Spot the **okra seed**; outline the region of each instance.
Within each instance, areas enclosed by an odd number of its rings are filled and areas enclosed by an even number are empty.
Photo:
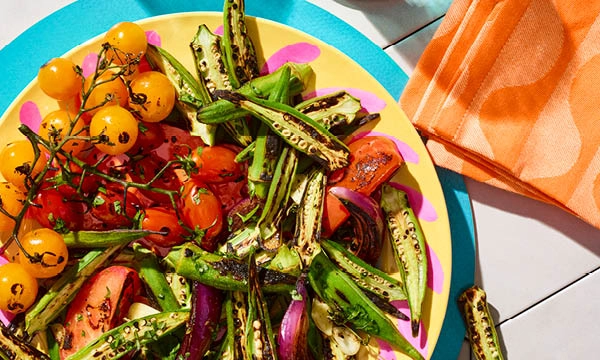
[[[308,145],[307,141],[306,141],[302,139],[298,143],[298,147],[301,149],[306,149]]]

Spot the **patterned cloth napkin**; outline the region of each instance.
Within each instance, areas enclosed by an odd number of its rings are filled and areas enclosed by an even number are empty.
[[[600,0],[455,0],[419,62],[401,97],[401,105],[413,123],[429,140],[427,145],[436,164],[480,181],[556,205],[582,218],[596,227],[600,227]]]

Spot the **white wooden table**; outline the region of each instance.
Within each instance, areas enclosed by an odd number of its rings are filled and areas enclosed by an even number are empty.
[[[595,305],[600,294],[600,231],[553,207],[479,183],[467,179],[466,183],[473,205],[477,247],[475,282],[486,290],[503,345],[508,359],[571,359],[598,358],[600,347],[600,307]],[[308,0],[312,3],[334,14],[359,30],[388,53],[409,76],[426,45],[439,25],[451,0],[427,0],[430,5],[423,7],[408,4],[401,0]],[[52,12],[70,4],[73,0],[1,0],[0,5],[0,49],[30,26]],[[472,358],[467,347],[463,346],[459,359],[464,360]]]

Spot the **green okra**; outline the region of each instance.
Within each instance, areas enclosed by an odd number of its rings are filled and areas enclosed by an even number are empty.
[[[282,151],[276,166],[263,210],[257,224],[260,234],[260,244],[263,249],[270,251],[276,251],[282,243],[283,240],[278,233],[281,221],[285,214],[286,206],[290,197],[291,187],[294,180],[298,158],[297,152],[293,148],[285,147]]]
[[[321,223],[327,178],[322,168],[314,168],[308,175],[307,184],[296,217],[296,231],[294,235],[294,247],[300,256],[304,268],[308,267],[314,257],[320,250],[319,242],[321,230]]]
[[[192,289],[192,285],[190,281],[186,278],[170,270],[165,273],[165,278],[174,296],[178,303],[180,308],[184,308],[188,309],[191,308]]]
[[[68,358],[69,360],[98,359],[118,359],[128,354],[130,351],[138,349],[142,346],[159,340],[170,334],[188,321],[189,317],[189,311],[185,310],[184,311],[164,312],[150,315],[137,319],[131,320],[102,334],[102,335]]]
[[[330,260],[343,270],[363,289],[376,295],[387,302],[397,300],[406,300],[406,295],[404,292],[402,282],[396,279],[379,269],[367,263],[353,254],[344,247],[334,241],[328,240],[321,241],[321,246],[328,256]]]
[[[17,360],[50,360],[50,357],[38,350],[29,344],[21,340],[0,321],[0,359]]]
[[[248,316],[246,324],[246,345],[251,359],[271,359],[276,360],[278,357],[274,335],[269,314],[268,305],[264,298],[261,288],[257,266],[254,253],[251,253],[249,261],[249,274],[248,303]]]
[[[342,89],[341,91],[330,94],[309,99],[295,106],[295,108],[323,126],[328,130],[334,127],[344,126],[348,126],[352,125],[357,117],[357,114],[362,108],[360,100],[354,97]]]
[[[274,176],[278,162],[278,158],[281,152],[281,142],[278,136],[272,133],[267,124],[261,123],[256,137],[253,157],[248,170],[248,179],[249,193],[257,198],[262,200],[266,199],[269,193],[269,188]],[[280,78],[269,97],[269,100],[278,102],[287,103],[289,100],[289,81],[291,74],[290,67],[285,67],[281,74]]]
[[[402,335],[382,310],[372,303],[353,280],[333,263],[329,259],[324,252],[319,252],[313,259],[308,272],[308,277],[311,285],[316,294],[334,311],[333,319],[336,324],[351,324],[353,328],[363,331],[387,342],[395,349],[402,352],[416,360],[424,360],[423,356]]]
[[[472,351],[477,360],[502,360],[504,359],[493,320],[489,311],[485,291],[478,286],[474,285],[462,293],[458,299],[459,307],[467,329],[467,333]]]
[[[241,259],[246,257],[252,249],[259,246],[260,233],[255,223],[251,223],[235,232],[219,249],[220,252],[224,254],[231,254]]]
[[[411,319],[411,327],[413,336],[417,337],[422,311],[422,305],[424,301],[427,285],[427,272],[428,262],[426,254],[426,247],[425,238],[416,215],[410,205],[407,194],[401,190],[395,188],[388,184],[382,185],[381,206],[385,216],[396,261],[399,269],[410,309]]]
[[[247,291],[248,287],[248,264],[239,260],[222,256],[205,251],[196,245],[191,243],[187,243],[183,245],[173,248],[165,258],[166,263],[170,266],[179,274],[189,279],[198,281],[222,290],[241,291]],[[263,290],[267,292],[287,292],[294,288],[296,277],[273,270],[261,268],[259,272],[262,283]]]
[[[146,57],[153,67],[166,75],[175,89],[177,97],[176,107],[183,116],[186,122],[186,128],[190,129],[190,133],[195,136],[200,136],[203,141],[208,145],[214,145],[216,140],[216,134],[217,126],[203,123],[197,121],[196,116],[198,109],[212,101],[211,97],[205,85],[194,78],[192,74],[174,57],[163,48],[153,45],[148,45]]]
[[[349,165],[349,151],[346,145],[319,124],[292,107],[276,102],[248,97],[241,94],[227,91],[216,91],[215,95],[230,102],[239,107],[247,110],[267,125],[287,143],[296,149],[312,158],[323,166],[329,171],[334,171]]]
[[[114,257],[124,246],[115,246],[102,250],[91,250],[73,266],[69,268],[59,276],[60,277],[48,290],[25,314],[25,331],[31,336],[40,331],[44,331],[47,327],[62,311],[68,305],[85,282],[89,278],[100,268]]]
[[[245,352],[245,346],[242,346],[243,350],[238,348],[239,344],[246,344],[244,332],[245,328],[241,326],[235,326],[235,324],[245,324],[246,320],[246,316],[244,315],[246,311],[245,300],[240,307],[240,303],[235,301],[233,294],[236,292],[229,292],[224,302],[224,308],[227,330],[216,358],[219,359],[226,360],[247,359],[247,354],[240,354],[240,352]],[[238,294],[242,295],[244,294],[238,291]],[[238,318],[243,315],[243,319]]]
[[[143,280],[147,287],[151,292],[163,312],[175,311],[180,309],[180,305],[171,288],[167,280],[163,271],[159,266],[158,257],[151,251],[138,244],[134,244],[135,259],[135,263],[141,279]]]
[[[259,75],[258,61],[252,40],[247,32],[245,16],[245,6],[243,0],[225,0],[223,10],[223,25],[222,48],[225,66],[229,74],[229,80],[233,88],[237,89],[243,84]]]
[[[248,82],[236,91],[244,95],[260,98],[268,98],[279,81],[282,73],[287,67],[290,71],[290,79],[287,85],[290,98],[299,94],[305,89],[305,84],[313,74],[312,69],[308,64],[304,64],[286,63],[274,72],[254,79]],[[223,123],[238,118],[249,115],[248,111],[244,110],[225,100],[217,100],[209,105],[204,106],[200,108],[197,114],[197,119],[202,122],[209,124],[216,124]]]
[[[124,245],[152,234],[158,233],[154,231],[142,230],[116,229],[117,230],[103,231],[96,231],[90,230],[69,232],[63,235],[66,245],[71,248],[105,248],[113,246]]]

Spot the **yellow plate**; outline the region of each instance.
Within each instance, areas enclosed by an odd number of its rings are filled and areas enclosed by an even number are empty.
[[[407,322],[398,321],[401,331],[426,357],[430,358],[440,333],[447,307],[451,275],[451,240],[447,213],[443,193],[433,165],[419,136],[393,98],[371,75],[343,53],[315,38],[289,27],[270,21],[248,17],[248,30],[254,42],[262,64],[268,59],[270,64],[277,64],[280,59],[294,60],[298,62],[309,61],[316,75],[305,94],[327,92],[334,88],[347,88],[353,94],[361,99],[367,109],[381,113],[381,120],[375,124],[358,131],[355,135],[362,136],[381,133],[394,137],[406,163],[393,180],[408,191],[413,206],[418,213],[429,246],[430,264],[430,277],[423,313],[423,330],[418,338],[412,340]],[[211,29],[218,31],[222,23],[221,13],[199,12],[174,14],[149,18],[138,22],[155,39],[160,39],[160,45],[172,54],[194,74],[194,66],[189,44],[195,33],[199,24],[205,23]],[[41,117],[58,108],[57,102],[47,97],[39,88],[35,79],[22,92],[9,107],[0,120],[0,147],[22,136],[17,129],[21,121],[20,114],[30,113],[37,108]],[[100,35],[64,55],[82,66],[85,56],[98,52],[101,41]],[[372,358],[403,359],[407,357],[373,340]],[[389,248],[384,250],[382,266],[391,263]],[[397,304],[407,314],[405,304]]]

